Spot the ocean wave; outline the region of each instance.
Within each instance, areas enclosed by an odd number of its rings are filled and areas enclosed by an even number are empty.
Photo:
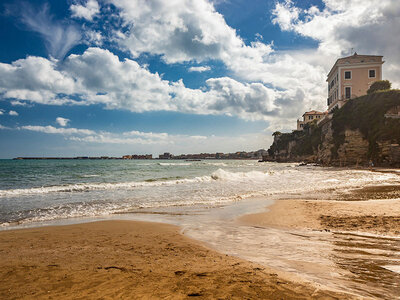
[[[0,227],[5,227],[16,226],[38,222],[45,222],[64,219],[78,218],[97,217],[119,214],[125,214],[136,213],[143,209],[163,208],[168,207],[205,205],[214,207],[241,200],[252,196],[261,195],[258,193],[246,193],[240,195],[236,194],[228,196],[211,196],[204,198],[186,198],[181,200],[167,201],[134,202],[128,201],[118,202],[96,201],[84,202],[66,203],[61,205],[24,210],[17,212],[11,216],[9,216],[9,220],[0,220]]]
[[[158,163],[158,165],[163,166],[188,166],[192,164],[193,163]]]
[[[201,176],[192,178],[180,178],[171,180],[159,179],[149,179],[145,181],[133,182],[101,183],[81,183],[64,185],[46,186],[23,189],[0,190],[0,197],[9,197],[23,195],[56,193],[79,192],[84,192],[96,190],[125,189],[131,189],[143,187],[162,186],[181,184],[186,184],[215,181],[261,181],[275,173],[270,172],[264,173],[259,171],[241,172],[232,172],[221,169],[219,169],[210,175]]]
[[[201,177],[196,177],[192,179],[180,179],[165,181],[152,181],[150,180],[138,182],[131,182],[109,183],[83,183],[64,185],[51,186],[37,187],[25,189],[0,190],[0,197],[6,197],[23,195],[40,194],[56,193],[71,192],[83,192],[95,190],[125,189],[130,189],[142,187],[147,186],[156,186],[171,185],[195,182],[210,181],[213,179],[209,176],[205,176]]]
[[[53,193],[84,192],[96,190],[103,190],[124,189],[128,190],[138,188],[145,187],[168,186],[180,184],[189,184],[222,181],[226,182],[255,183],[260,187],[262,186],[266,187],[271,185],[280,186],[280,183],[296,179],[300,184],[305,185],[299,190],[306,190],[308,185],[304,184],[304,182],[300,182],[298,175],[303,176],[299,170],[290,168],[283,170],[236,172],[228,171],[220,168],[211,174],[192,178],[154,178],[143,181],[122,182],[108,183],[82,183],[61,185],[37,187],[22,189],[18,189],[0,190],[0,197],[10,197],[24,195],[44,194]],[[366,172],[359,177],[350,181],[351,177],[344,181],[336,178],[327,178],[319,182],[324,184],[320,188],[329,187],[333,186],[337,188],[339,186],[345,187],[356,186],[372,183],[392,181],[394,179],[398,180],[398,176],[393,174],[374,174],[370,172]],[[355,174],[354,171],[347,174],[341,174],[347,177]],[[316,185],[312,184],[312,188],[315,189]],[[263,190],[266,188],[259,188]]]
[[[222,180],[241,181],[245,180],[247,181],[251,180],[252,181],[263,181],[273,174],[272,172],[251,171],[247,172],[232,172],[221,169],[218,169],[218,170],[212,173],[211,178],[215,180]]]

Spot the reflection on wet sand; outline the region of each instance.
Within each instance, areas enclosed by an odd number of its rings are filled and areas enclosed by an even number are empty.
[[[228,254],[238,256],[254,262],[273,267],[281,271],[289,272],[327,287],[336,290],[344,291],[357,296],[376,297],[388,299],[398,299],[400,294],[400,274],[389,270],[386,266],[400,266],[400,239],[360,235],[350,233],[330,232],[318,232],[286,230],[214,223],[187,228],[185,232],[190,236],[201,240],[216,249]]]
[[[341,268],[349,271],[351,275],[345,277],[349,279],[348,285],[361,292],[366,295],[382,298],[391,299],[400,299],[400,273],[391,270],[395,266],[400,267],[400,238],[379,237],[362,235],[347,233],[333,233],[334,252],[332,258],[335,263]]]

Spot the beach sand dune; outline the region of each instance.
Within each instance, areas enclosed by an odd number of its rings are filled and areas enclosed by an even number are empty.
[[[210,250],[198,243],[180,234],[177,227],[163,224],[128,221],[103,221],[83,224],[7,231],[0,232],[0,299],[185,299],[189,298],[220,299],[307,299],[311,298],[330,299],[346,298],[345,295],[328,291],[324,291],[305,283],[291,281],[270,269]]]

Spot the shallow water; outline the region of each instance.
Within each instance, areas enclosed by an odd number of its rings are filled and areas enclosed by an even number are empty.
[[[131,212],[146,208],[194,206],[217,206],[256,196],[269,196],[281,193],[306,193],[321,190],[342,188],[342,190],[375,184],[392,183],[398,181],[398,176],[390,173],[384,174],[358,170],[342,170],[309,166],[301,167],[295,164],[262,163],[246,160],[207,160],[191,162],[174,160],[36,160],[0,160],[0,227],[4,228],[15,225],[71,218],[104,216],[116,213]]]

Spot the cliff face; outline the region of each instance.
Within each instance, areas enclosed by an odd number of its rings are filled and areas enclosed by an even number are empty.
[[[278,161],[302,161],[319,163],[325,165],[343,166],[354,165],[366,165],[372,160],[375,165],[388,166],[400,166],[400,91],[393,90],[364,96],[351,100],[340,109],[331,114],[319,124],[314,123],[308,124],[303,131],[296,131],[275,136],[274,141],[269,150],[270,159]]]

